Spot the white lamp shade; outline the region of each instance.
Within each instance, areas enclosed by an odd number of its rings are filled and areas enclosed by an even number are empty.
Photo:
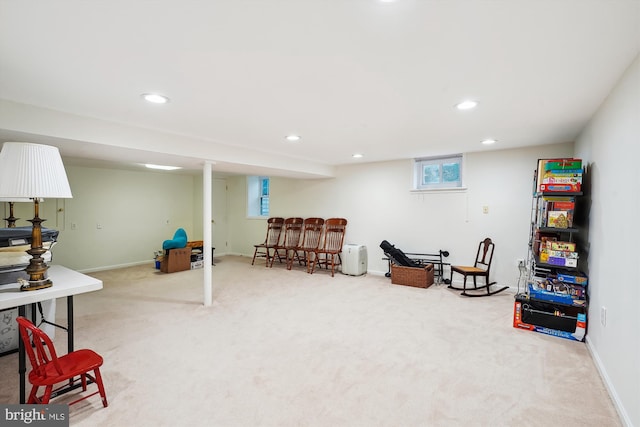
[[[0,153],[0,198],[72,198],[71,190],[58,148],[46,145],[18,142],[5,142]]]

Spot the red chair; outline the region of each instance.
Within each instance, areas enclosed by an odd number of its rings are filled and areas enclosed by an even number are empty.
[[[67,387],[75,388],[72,383],[78,380],[78,375],[83,390],[87,391],[87,384],[94,381],[97,385],[98,391],[69,403],[69,405],[75,404],[96,394],[100,394],[104,408],[108,406],[105,390],[99,368],[103,363],[103,357],[91,350],[85,349],[77,350],[62,356],[58,357],[51,339],[40,329],[27,319],[23,317],[18,317],[19,331],[32,367],[28,377],[32,387],[27,404],[48,404],[51,398],[63,393]],[[39,387],[46,387],[43,396],[37,396]],[[67,383],[54,390],[54,384]],[[94,375],[90,375],[89,371],[93,371]]]

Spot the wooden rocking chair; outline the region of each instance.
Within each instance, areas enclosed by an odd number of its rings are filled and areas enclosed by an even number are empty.
[[[491,291],[490,287],[497,282],[490,282],[489,277],[490,269],[495,245],[490,238],[486,238],[479,243],[475,262],[473,266],[463,266],[451,265],[451,280],[448,287],[457,290],[462,290],[461,295],[472,297],[477,297],[493,295],[508,289],[508,285],[497,290]],[[463,288],[453,287],[453,272],[463,274]],[[473,288],[467,288],[467,276],[473,277]],[[477,277],[484,277],[484,285],[478,286]],[[486,289],[486,293],[467,293],[470,291],[482,290]]]

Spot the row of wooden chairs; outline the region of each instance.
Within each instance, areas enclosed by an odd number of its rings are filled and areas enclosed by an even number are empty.
[[[311,274],[315,271],[316,267],[320,268],[324,267],[328,270],[330,265],[332,278],[334,276],[335,268],[341,264],[340,254],[342,249],[347,222],[345,218],[330,218],[326,220],[322,218],[313,217],[304,219],[300,217],[283,218],[279,217],[270,217],[267,222],[267,234],[264,242],[254,245],[255,249],[252,261],[252,266],[258,257],[265,257],[267,266],[271,268],[276,257],[281,264],[285,260],[288,271],[292,268],[294,262],[298,261],[299,265],[306,265],[307,272]]]

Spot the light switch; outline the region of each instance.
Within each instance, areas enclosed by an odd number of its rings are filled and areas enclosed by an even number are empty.
[[[484,205],[482,208],[483,214],[488,214],[489,212],[489,207],[488,205]]]

